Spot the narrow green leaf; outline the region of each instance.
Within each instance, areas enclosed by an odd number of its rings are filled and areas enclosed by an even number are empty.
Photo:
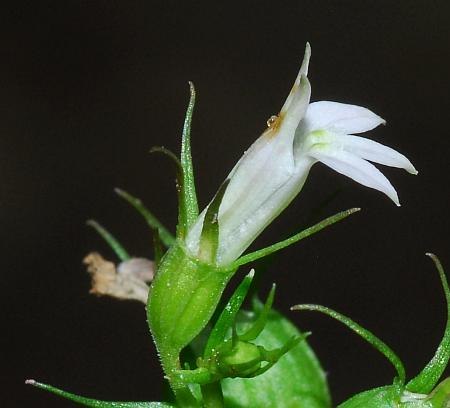
[[[239,258],[233,263],[231,267],[236,268],[243,265],[269,255],[312,235],[329,226],[339,221],[360,210],[360,208],[353,208],[338,213],[321,221],[318,223],[298,233],[291,237],[270,246],[245,255]]]
[[[450,356],[450,291],[443,267],[436,255],[430,253],[425,254],[432,259],[439,273],[447,304],[447,322],[443,337],[438,347],[434,356],[422,371],[406,385],[406,389],[411,392],[417,393],[428,394],[434,388],[447,366]]]
[[[219,240],[219,228],[218,215],[220,206],[227,187],[229,183],[229,178],[222,183],[222,184],[208,207],[204,218],[199,247],[200,249],[199,254],[199,258],[206,263],[215,264],[216,258]]]
[[[301,310],[316,311],[325,314],[342,323],[364,339],[388,359],[397,371],[398,377],[401,383],[404,384],[405,378],[405,370],[403,364],[399,358],[390,347],[372,333],[349,318],[331,309],[320,305],[310,304],[302,304],[291,307],[291,310]]]
[[[196,95],[194,86],[192,82],[189,82],[190,90],[190,99],[186,113],[183,129],[181,151],[181,165],[183,169],[183,194],[184,208],[186,212],[186,231],[196,220],[199,213],[196,193],[194,176],[190,142],[190,136],[192,119],[195,103],[195,99]]]
[[[134,207],[144,218],[151,229],[158,231],[162,242],[166,247],[170,247],[175,242],[175,238],[149,210],[145,206],[140,199],[133,196],[127,192],[119,188],[115,188],[115,192],[122,198]]]
[[[37,382],[34,380],[27,380],[26,384],[32,385],[36,387],[52,393],[59,396],[88,407],[101,408],[166,408],[174,407],[176,406],[168,403],[158,402],[116,402],[102,401],[94,399],[84,397],[70,393],[49,385]]]
[[[277,285],[273,284],[266,301],[263,308],[260,313],[258,317],[251,327],[244,333],[238,336],[240,341],[251,341],[257,338],[257,336],[261,333],[265,326],[267,321],[268,316],[273,304],[276,286]]]
[[[95,229],[98,233],[108,244],[114,251],[121,261],[125,261],[131,258],[128,253],[125,249],[111,233],[95,220],[89,220],[85,223],[89,226]]]
[[[216,347],[224,341],[227,334],[232,325],[237,314],[247,294],[254,277],[254,270],[252,269],[248,275],[246,275],[231,297],[222,311],[213,328],[209,336],[204,352],[204,359],[209,358]]]

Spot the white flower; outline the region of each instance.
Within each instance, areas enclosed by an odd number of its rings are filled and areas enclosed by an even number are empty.
[[[307,76],[311,48],[307,44],[303,63],[293,86],[279,114],[270,118],[268,122],[268,128],[243,155],[228,176],[229,182],[219,210],[219,240],[216,260],[216,264],[220,266],[226,265],[238,258],[267,225],[289,204],[302,188],[312,165],[319,161],[363,185],[376,189],[384,193],[399,206],[397,193],[386,177],[367,160],[394,167],[402,168],[413,174],[417,174],[415,168],[405,156],[392,149],[374,141],[353,135],[371,130],[386,121],[369,110],[358,106],[326,101],[317,102],[309,104],[311,89]],[[199,253],[199,245],[205,209],[189,232],[186,243],[188,250],[196,257]]]

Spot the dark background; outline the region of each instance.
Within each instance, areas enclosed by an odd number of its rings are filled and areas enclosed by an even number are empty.
[[[141,197],[168,225],[174,226],[176,211],[172,164],[162,156],[147,154],[152,145],[163,145],[177,151],[188,94],[187,80],[194,81],[199,95],[193,127],[193,150],[200,204],[204,206],[240,155],[264,129],[267,118],[279,110],[298,71],[306,40],[311,42],[313,54],[310,69],[314,100],[333,100],[366,106],[387,119],[388,125],[366,135],[405,153],[420,171],[416,178],[396,169],[382,168],[397,189],[403,206],[398,208],[380,193],[361,186],[319,164],[314,167],[300,196],[253,246],[264,246],[339,210],[361,205],[363,212],[275,256],[264,280],[263,291],[275,280],[278,284],[276,306],[313,335],[310,340],[327,371],[335,404],[362,390],[390,383],[395,373],[388,363],[362,340],[325,316],[287,312],[290,305],[302,302],[323,303],[349,315],[383,338],[403,358],[410,378],[431,358],[444,330],[446,309],[437,274],[425,251],[436,252],[450,271],[448,210],[450,137],[449,126],[449,1],[358,1],[232,2],[68,1],[11,2],[11,7],[2,6],[1,39],[0,210],[2,269],[1,400],[4,407],[68,407],[72,404],[22,384],[29,377],[89,396],[113,400],[158,400],[162,389],[161,372],[146,324],[143,305],[89,296],[89,279],[80,260],[93,248],[112,260],[114,255],[84,222],[92,216],[111,228],[134,255],[151,257],[151,235],[139,216],[113,195],[112,188],[118,185]],[[338,188],[340,193],[318,214],[312,212]]]

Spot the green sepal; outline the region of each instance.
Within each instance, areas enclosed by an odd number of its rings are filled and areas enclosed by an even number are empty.
[[[213,314],[215,310],[227,283],[235,271],[216,267],[201,262],[187,255],[181,243],[177,243],[169,249],[161,261],[159,269],[152,283],[148,299],[147,310],[148,323],[161,359],[166,376],[170,377],[173,372],[180,369],[179,353],[186,346],[203,330]],[[185,385],[171,383],[173,389]]]
[[[231,267],[235,268],[264,257],[287,247],[303,239],[308,237],[333,224],[343,219],[356,212],[360,211],[360,208],[353,208],[348,210],[342,211],[321,221],[318,223],[284,240],[267,247],[245,255],[239,258],[231,264]]]
[[[432,359],[418,375],[406,384],[406,389],[411,392],[426,394],[428,394],[438,382],[444,371],[447,366],[450,356],[450,291],[444,270],[438,258],[434,254],[428,253],[426,255],[430,257],[434,262],[439,273],[446,300],[447,308],[447,322],[443,337]]]
[[[279,359],[276,364],[267,371],[253,378],[228,378],[221,381],[226,408],[265,408],[269,407],[284,408],[300,407],[305,408],[331,408],[331,403],[325,375],[318,360],[306,341],[301,341]],[[286,318],[272,309],[269,313],[264,329],[255,340],[254,344],[269,350],[285,347],[294,338],[301,338],[305,336]],[[257,320],[263,309],[263,305],[255,299],[253,311],[240,311],[237,318],[237,331],[246,332]]]
[[[266,324],[274,299],[275,294],[276,286],[277,285],[273,284],[270,291],[268,296],[264,305],[256,320],[246,332],[238,335],[239,339],[243,341],[251,341],[257,338],[264,328]]]
[[[254,269],[248,275],[246,275],[225,306],[211,331],[202,356],[206,359],[210,357],[213,350],[219,346],[225,339],[234,321],[236,316],[239,311],[248,292],[254,277]]]
[[[155,266],[155,271],[156,273],[158,269],[163,256],[164,255],[164,251],[161,239],[159,233],[159,231],[155,231],[153,235],[153,243],[154,253],[153,251]]]
[[[173,408],[177,405],[161,402],[120,402],[104,401],[88,398],[67,392],[47,384],[40,383],[33,380],[27,380],[26,384],[32,385],[36,387],[52,393],[59,396],[84,406],[96,408]]]
[[[206,263],[215,264],[219,240],[219,227],[218,215],[220,206],[227,187],[230,181],[227,178],[222,184],[211,202],[207,208],[204,219],[199,245],[199,258]]]
[[[175,241],[175,238],[168,230],[151,212],[142,202],[139,198],[133,196],[126,191],[115,187],[114,191],[117,194],[131,205],[142,215],[149,226],[153,231],[158,231],[160,237],[162,242],[167,248],[173,245]]]
[[[405,369],[403,364],[400,359],[390,347],[368,330],[364,328],[352,320],[350,318],[324,306],[312,304],[302,304],[291,307],[291,310],[298,310],[317,311],[327,315],[342,323],[353,331],[365,340],[388,359],[397,371],[398,378],[401,384],[404,384],[405,380]]]
[[[184,239],[187,231],[186,230],[187,221],[186,218],[186,212],[184,196],[184,187],[183,168],[179,159],[173,152],[166,148],[161,146],[162,147],[154,147],[150,149],[150,153],[162,153],[171,159],[174,163],[176,167],[176,187],[178,199],[178,221],[176,231],[176,237],[179,239]]]
[[[90,219],[86,223],[87,225],[95,229],[98,234],[102,237],[116,254],[122,262],[130,259],[131,258],[127,251],[111,233],[99,223],[95,220]]]
[[[183,171],[183,175],[182,196],[183,206],[180,205],[180,209],[183,208],[185,212],[184,218],[186,223],[185,230],[189,230],[190,226],[196,221],[199,213],[196,193],[194,176],[190,142],[190,136],[193,112],[194,110],[196,93],[193,83],[189,81],[190,93],[190,99],[186,113],[182,135],[181,156],[181,160],[180,160]]]

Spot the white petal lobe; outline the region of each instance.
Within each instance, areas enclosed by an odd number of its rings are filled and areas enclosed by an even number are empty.
[[[343,145],[345,150],[367,160],[392,167],[401,168],[412,174],[417,174],[417,171],[410,161],[402,154],[393,149],[375,141],[357,136],[351,135],[339,135],[339,142]]]
[[[371,188],[381,191],[385,194],[398,206],[400,206],[397,192],[387,178],[374,166],[368,162],[350,153],[343,151],[338,151],[331,148],[313,148],[310,152],[311,156],[338,172],[347,176],[359,183]]]
[[[280,112],[286,112],[290,109],[291,103],[297,91],[303,76],[306,77],[308,73],[309,62],[311,55],[311,48],[308,42],[305,48],[304,56],[301,67],[295,80],[291,90],[282,107]]]
[[[373,129],[381,124],[386,123],[383,119],[368,109],[354,105],[325,101],[311,103],[305,116],[305,121],[310,132],[311,131],[321,129],[327,129],[334,132],[347,134],[362,133]]]

